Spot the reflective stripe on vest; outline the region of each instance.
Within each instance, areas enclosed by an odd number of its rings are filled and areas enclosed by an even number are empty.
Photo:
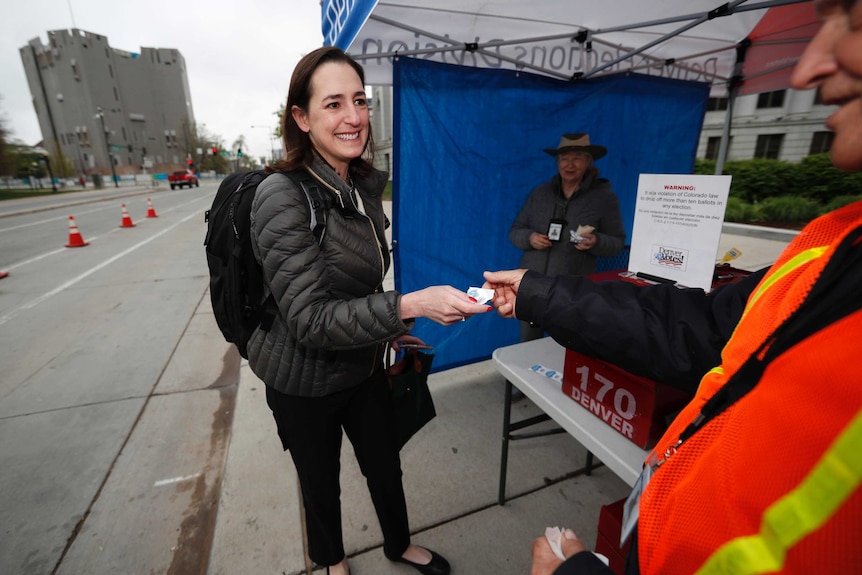
[[[734,328],[734,334],[744,318],[763,294],[780,280],[801,266],[819,258],[829,249],[829,246],[817,246],[819,247],[810,248],[799,253],[787,261],[758,286],[758,289],[750,296],[741,316],[736,328]],[[725,372],[723,364],[713,368],[703,376],[701,383],[709,376],[724,376]],[[727,346],[733,339],[733,333],[728,341]]]
[[[788,551],[803,538],[823,525],[862,483],[862,459],[859,455],[862,451],[862,410],[860,410],[832,444],[810,472],[797,487],[768,507],[763,515],[759,534],[735,538],[721,546],[704,564],[697,572],[698,575],[708,575],[729,573],[744,575],[774,572],[782,569]]]
[[[797,268],[805,264],[822,256],[829,248],[829,246],[821,246],[810,248],[797,254],[786,262],[774,273],[769,276],[759,287],[749,300],[742,316],[744,318],[748,311],[763,294],[773,285]]]

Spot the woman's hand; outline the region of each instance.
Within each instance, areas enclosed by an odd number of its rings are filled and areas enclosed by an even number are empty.
[[[579,242],[573,245],[576,250],[586,251],[593,248],[595,246],[597,239],[594,233],[584,233],[580,234],[582,238]]]
[[[499,315],[506,318],[515,318],[515,307],[517,294],[521,281],[527,270],[523,269],[511,270],[492,272],[485,271],[483,275],[486,281],[483,287],[485,288],[494,289],[495,293],[493,303],[496,308]]]
[[[406,294],[401,297],[401,318],[408,318],[424,317],[443,325],[448,325],[465,320],[474,315],[484,313],[493,309],[490,305],[477,303],[465,293],[451,286],[432,286]]]
[[[536,233],[538,232],[533,232],[530,236],[529,241],[530,245],[536,250],[541,250],[546,249],[551,247],[552,243],[547,235]]]
[[[424,341],[417,337],[410,334],[405,334],[390,342],[392,349],[398,354],[401,350],[401,346],[405,344],[416,346],[421,349],[432,349]]]
[[[540,536],[533,541],[532,550],[533,561],[531,571],[531,575],[552,575],[557,568],[563,563],[563,560],[559,559],[551,548],[546,536]],[[563,554],[567,559],[573,555],[586,550],[584,544],[578,539],[576,534],[571,529],[566,529],[561,539],[561,547]]]

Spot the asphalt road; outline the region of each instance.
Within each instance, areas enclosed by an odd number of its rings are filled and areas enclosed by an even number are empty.
[[[0,270],[10,273],[0,281],[0,497],[0,574],[128,572],[128,565],[140,565],[144,573],[197,573],[206,564],[238,376],[238,355],[195,346],[196,312],[206,293],[208,275],[202,246],[205,230],[203,214],[211,203],[217,184],[203,182],[200,188],[176,190],[106,189],[73,206],[63,196],[2,204],[0,222]],[[70,214],[88,246],[68,249]],[[121,227],[123,202],[135,227]],[[158,217],[147,219],[149,197]]]

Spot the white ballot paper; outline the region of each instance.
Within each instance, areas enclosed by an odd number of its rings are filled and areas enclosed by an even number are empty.
[[[639,178],[629,262],[629,272],[663,279],[681,286],[700,288],[710,292],[718,247],[732,176],[653,174],[641,174]]]
[[[566,558],[562,551],[561,541],[565,530],[564,528],[554,527],[546,527],[545,536],[552,550],[557,557],[562,560],[565,560]],[[607,566],[609,566],[609,559],[602,554],[595,552],[592,553]]]
[[[487,303],[494,297],[495,293],[493,289],[481,288],[472,286],[468,288],[467,293],[468,295],[476,300],[476,303],[483,304]]]

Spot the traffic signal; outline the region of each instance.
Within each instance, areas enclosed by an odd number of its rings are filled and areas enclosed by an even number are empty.
[[[187,163],[190,167],[193,164],[193,160],[190,158],[188,160],[187,158]]]
[[[131,143],[130,145],[129,143],[128,148],[129,153],[132,153],[133,151],[133,147]]]
[[[213,146],[212,149],[212,155],[214,156],[218,154],[218,148],[215,146]]]
[[[238,157],[242,157],[242,149],[240,148],[238,148],[237,155]]]

